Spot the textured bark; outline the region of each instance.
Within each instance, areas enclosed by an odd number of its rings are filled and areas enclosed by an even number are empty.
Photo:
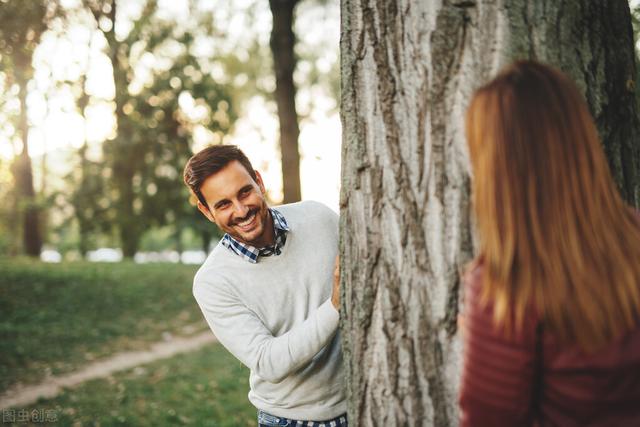
[[[295,37],[293,30],[294,10],[297,0],[269,0],[270,6],[273,18],[273,25],[270,43],[273,58],[276,81],[275,97],[280,125],[280,138],[284,203],[289,203],[301,200],[300,173],[300,157],[298,147],[299,128],[295,100],[296,90],[293,79],[293,74],[296,64],[296,60],[294,51]]]
[[[28,124],[26,99],[27,97],[27,87],[28,79],[21,76],[16,79],[19,85],[20,112],[19,123],[19,128],[23,146],[15,165],[16,181],[22,217],[22,226],[24,250],[27,255],[33,257],[39,257],[42,246],[42,239],[40,227],[38,206],[36,201],[31,160],[28,151],[29,124]],[[23,67],[24,75],[30,75],[26,68],[31,67],[30,62],[24,62]]]
[[[505,8],[510,33],[522,35],[512,40],[508,56],[513,57],[532,57],[555,65],[570,75],[583,92],[596,121],[612,173],[624,198],[631,204],[640,207],[640,123],[638,119],[638,107],[635,100],[636,81],[635,54],[633,47],[633,36],[629,6],[626,0],[601,1],[555,1],[517,2],[517,7]]]
[[[468,162],[464,134],[464,113],[472,91],[512,59],[531,57],[555,64],[579,82],[594,113],[618,182],[623,185],[627,199],[638,193],[638,122],[632,90],[635,73],[628,4],[623,0],[607,2],[573,1],[441,1],[402,0],[391,2],[368,0],[342,0],[341,46],[343,149],[341,209],[341,243],[344,319],[341,326],[346,361],[350,424],[370,426],[456,425],[458,388],[461,356],[456,320],[461,299],[459,272],[473,255],[474,246],[470,213]]]

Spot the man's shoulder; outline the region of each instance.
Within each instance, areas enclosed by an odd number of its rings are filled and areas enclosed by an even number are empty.
[[[216,288],[222,286],[228,282],[228,276],[233,269],[236,261],[233,254],[226,248],[219,243],[211,252],[195,274],[193,284],[193,290],[195,294],[197,290]]]
[[[281,213],[282,213],[287,221],[300,219],[306,221],[316,219],[328,218],[334,220],[338,218],[338,214],[322,203],[311,200],[304,201],[277,206],[273,207]]]

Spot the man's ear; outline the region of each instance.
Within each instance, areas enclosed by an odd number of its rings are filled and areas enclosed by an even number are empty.
[[[266,192],[264,184],[261,176],[259,172],[258,171],[254,171],[256,175],[256,182],[258,185],[263,195],[264,194],[267,193]]]
[[[216,223],[215,218],[208,208],[205,206],[199,201],[197,201],[197,207],[200,212],[210,221],[214,223]]]

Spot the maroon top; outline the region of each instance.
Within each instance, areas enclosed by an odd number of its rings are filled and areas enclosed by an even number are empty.
[[[636,329],[593,354],[586,354],[578,348],[559,345],[552,335],[544,330],[533,310],[526,311],[523,329],[509,337],[492,326],[492,306],[483,307],[479,303],[483,267],[479,265],[466,276],[464,332],[464,364],[459,402],[461,410],[460,426],[640,426],[640,324]]]

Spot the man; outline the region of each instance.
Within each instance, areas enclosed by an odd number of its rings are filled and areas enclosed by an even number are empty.
[[[346,406],[342,380],[342,358],[340,340],[337,331],[339,319],[339,275],[337,271],[338,218],[335,213],[320,203],[308,201],[269,208],[265,200],[265,188],[261,177],[237,146],[217,145],[206,148],[192,157],[185,167],[184,178],[186,184],[198,199],[197,206],[201,213],[226,233],[195,275],[193,293],[210,327],[220,342],[237,358],[250,369],[250,386],[249,399],[258,409],[259,426],[291,425],[346,426]]]

